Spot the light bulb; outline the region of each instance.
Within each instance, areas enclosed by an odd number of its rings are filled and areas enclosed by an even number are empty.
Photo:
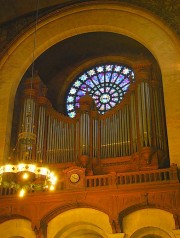
[[[24,197],[26,191],[24,191],[26,190],[22,188],[19,193],[19,197]]]
[[[23,176],[22,176],[24,180],[28,179],[29,178],[29,174],[27,173],[23,173]]]
[[[55,188],[52,184],[49,189],[51,190],[49,191],[53,191]]]

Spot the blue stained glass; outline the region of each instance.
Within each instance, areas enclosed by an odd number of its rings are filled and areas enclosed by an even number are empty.
[[[131,72],[131,75],[134,80],[134,72]]]
[[[81,96],[80,97],[85,95],[85,92],[80,90],[79,90],[77,94],[77,95]]]
[[[69,117],[74,118],[76,114],[75,112],[70,112],[68,113]]]
[[[97,72],[99,73],[104,71],[104,67],[102,66],[98,66],[100,67],[96,67]]]
[[[67,104],[67,110],[71,110],[74,109],[74,105],[73,104],[69,104],[68,106]]]
[[[124,73],[122,74],[128,74],[129,73],[129,69],[128,68],[124,68],[122,72]]]
[[[106,92],[110,92],[108,91],[112,88],[109,87],[106,87]]]
[[[92,88],[94,87],[94,85],[90,79],[89,78],[86,82],[86,84]]]
[[[106,104],[106,110],[109,110],[110,109],[110,105],[108,104]]]
[[[103,94],[104,92],[104,88],[100,88],[100,90]]]
[[[84,74],[79,78],[83,81],[85,81],[87,79],[87,75],[85,74]]]
[[[75,101],[78,102],[80,98],[80,96],[76,96]]]
[[[129,85],[127,85],[123,87],[123,91],[126,91],[128,89]]]
[[[106,73],[105,76],[105,81],[108,82],[109,82],[111,77],[111,73]]]
[[[87,91],[88,87],[86,84],[82,84],[80,88],[81,88],[81,90]]]
[[[95,85],[99,84],[99,80],[98,80],[97,76],[93,76],[92,78],[92,82],[93,81]]]
[[[120,87],[122,87],[127,84],[130,82],[128,81],[130,80],[126,79],[120,84]]]
[[[75,88],[71,88],[70,93],[71,94],[75,94],[77,90]]]
[[[67,101],[68,102],[73,102],[74,98],[72,96],[68,96]]]
[[[105,74],[102,73],[98,74],[98,76],[100,80],[101,83],[104,83],[104,75]]]
[[[120,84],[121,82],[124,78],[124,76],[123,75],[119,75],[119,76],[116,81],[116,84]]]
[[[114,99],[112,96],[112,101],[117,102],[118,102],[119,99],[115,97]]]
[[[111,101],[110,103],[111,107],[113,107],[117,104],[115,102]]]
[[[76,113],[76,108],[79,107],[79,99],[83,96],[88,92],[92,97],[95,101],[98,110],[100,114],[104,114],[104,113],[112,108],[119,103],[120,103],[124,95],[127,91],[130,84],[130,77],[134,78],[134,72],[129,68],[122,65],[104,64],[99,66],[95,66],[82,74],[74,80],[73,85],[69,90],[67,94],[66,105],[67,114],[71,117],[75,117]]]
[[[117,65],[116,64],[114,71],[116,72],[120,72],[122,67]]]
[[[73,86],[78,87],[82,84],[81,83],[78,79],[73,85]]]
[[[118,93],[116,92],[111,95],[114,97],[118,97]]]
[[[97,95],[101,95],[101,93],[99,91],[95,91],[96,96]]]
[[[115,89],[112,89],[108,92],[111,94],[113,94],[115,91]]]
[[[95,74],[95,70],[93,69],[92,69],[87,72],[89,76],[93,76]]]
[[[113,73],[112,75],[111,82],[115,82],[115,81],[118,76],[118,74],[117,73]]]
[[[106,71],[112,71],[112,70],[114,66],[115,65],[106,65],[105,67]]]

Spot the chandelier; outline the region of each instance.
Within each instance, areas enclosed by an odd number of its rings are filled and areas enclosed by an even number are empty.
[[[57,182],[57,178],[54,173],[49,170],[48,168],[44,167],[39,167],[34,164],[26,164],[20,163],[22,164],[7,164],[0,167],[0,186],[4,188],[12,189],[16,191],[18,191],[19,196],[22,197],[24,196],[26,192],[28,192],[54,190],[56,182]]]
[[[26,94],[23,100],[23,110],[20,117],[21,119],[21,126],[19,130],[18,140],[17,145],[13,150],[13,154],[16,153],[16,156],[12,156],[13,164],[7,164],[0,166],[0,188],[2,189],[13,190],[12,194],[18,193],[20,197],[24,196],[26,192],[44,191],[49,190],[54,190],[57,179],[54,173],[47,168],[42,166],[42,161],[38,161],[38,165],[36,162],[35,156],[33,153],[36,142],[35,119],[36,109],[36,103],[34,99],[34,94],[37,88],[33,88],[33,82],[37,78],[36,72],[34,75],[34,67],[36,43],[36,38],[38,18],[38,10],[39,0],[37,0],[36,13],[35,25],[32,58],[32,68],[30,80],[27,80],[27,84],[30,84],[30,89],[26,90]]]

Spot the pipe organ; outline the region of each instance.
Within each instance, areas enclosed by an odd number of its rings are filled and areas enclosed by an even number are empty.
[[[20,161],[36,161],[37,163],[54,164],[63,164],[72,163],[84,166],[89,166],[95,170],[99,171],[99,169],[106,171],[110,167],[114,165],[121,171],[132,170],[141,170],[146,169],[159,168],[168,166],[168,151],[163,101],[163,96],[161,84],[155,77],[152,77],[150,63],[134,67],[135,79],[131,84],[121,103],[103,115],[98,114],[94,100],[87,94],[79,99],[80,106],[77,110],[77,114],[75,118],[70,118],[57,112],[46,97],[46,88],[37,75],[33,80],[31,78],[25,81],[22,100],[18,139],[18,144],[16,152],[16,159]],[[83,165],[81,158],[85,156],[87,160]]]

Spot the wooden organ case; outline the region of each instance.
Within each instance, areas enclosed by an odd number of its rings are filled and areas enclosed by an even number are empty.
[[[91,96],[87,94],[80,99],[80,107],[77,111],[77,116],[72,119],[55,111],[46,96],[47,89],[37,74],[33,80],[27,79],[24,84],[18,138],[18,142],[16,150],[16,160],[26,162],[35,162],[41,164],[48,164],[56,169],[60,173],[64,170],[65,178],[69,176],[69,167],[76,171],[79,168],[83,176],[108,174],[114,172],[119,173],[123,172],[151,170],[168,167],[169,162],[163,99],[163,93],[161,84],[152,72],[150,63],[142,63],[134,66],[135,80],[131,84],[122,102],[103,115],[99,115],[95,104]],[[73,180],[77,180],[75,174]]]

